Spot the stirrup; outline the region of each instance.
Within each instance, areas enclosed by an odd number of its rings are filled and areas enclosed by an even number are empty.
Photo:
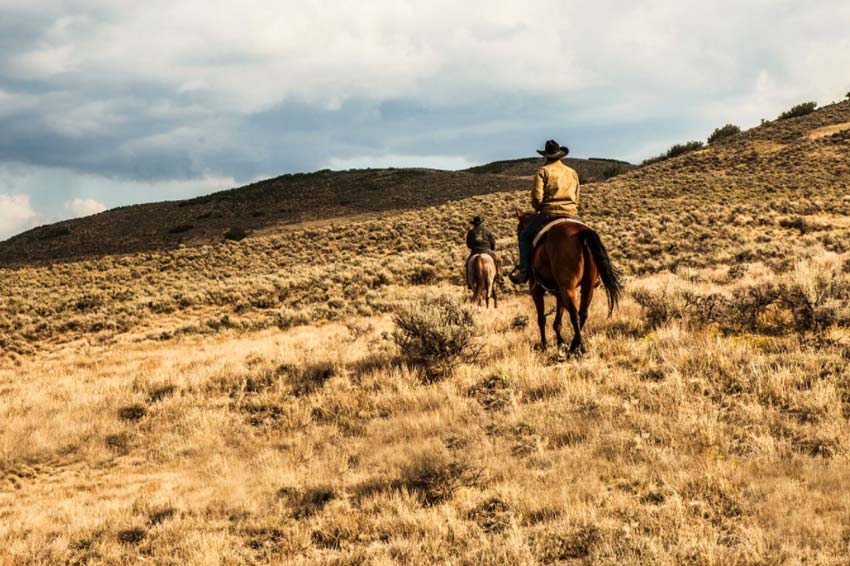
[[[520,284],[525,283],[528,279],[529,273],[526,271],[520,271],[517,267],[509,274],[509,279],[515,284]]]

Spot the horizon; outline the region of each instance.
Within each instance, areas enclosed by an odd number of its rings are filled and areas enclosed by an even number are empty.
[[[72,5],[47,0],[0,9],[0,172],[0,240],[41,225],[128,205],[190,198],[286,174],[331,169],[418,167],[457,170],[532,153],[551,137],[570,147],[574,156],[596,156],[638,163],[680,142],[705,139],[715,128],[731,122],[746,130],[800,102],[812,100],[823,106],[842,99],[850,86],[836,69],[850,68],[850,5],[830,0],[805,5],[725,2],[707,8],[695,2],[658,1],[649,7],[587,7],[577,3],[539,2],[529,9],[496,2],[486,10],[440,3],[418,8],[392,3],[330,9],[312,4],[276,4],[255,0],[246,5],[153,2],[142,6],[111,5],[85,0]],[[543,12],[562,14],[554,24],[536,15]],[[325,29],[319,49],[310,29]],[[710,16],[725,12],[722,23]]]
[[[361,171],[396,169],[420,169],[449,172],[463,171],[467,169],[496,163],[516,161],[536,160],[540,157],[528,156],[529,157],[507,158],[479,163],[466,163],[461,167],[450,169],[410,164],[406,165],[369,166],[361,167],[316,169],[309,171],[293,171],[267,177],[250,180],[238,186],[214,188],[209,191],[183,198],[143,201],[129,203],[64,218],[45,219],[45,223],[35,225],[7,237],[0,236],[0,242],[6,241],[28,231],[50,225],[86,217],[121,208],[164,202],[180,202],[194,198],[246,187],[253,184],[281,177],[297,175],[310,175],[326,171],[334,173],[341,173]],[[626,163],[634,165],[633,163],[612,158],[568,156],[564,159],[599,160]],[[2,199],[4,195],[0,195],[0,204],[2,204]],[[86,204],[82,203],[80,208],[84,208]]]

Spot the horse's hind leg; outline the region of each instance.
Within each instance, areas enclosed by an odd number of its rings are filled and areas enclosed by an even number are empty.
[[[579,328],[582,330],[588,317],[589,305],[590,307],[594,292],[594,283],[592,282],[587,285],[582,284],[581,292],[580,305],[578,313],[579,317]]]
[[[574,336],[569,349],[570,353],[576,354],[580,355],[584,353],[584,348],[581,333],[581,328],[576,298],[576,288],[572,287],[561,292],[561,300],[569,313],[574,332]]]
[[[585,267],[581,282],[581,294],[579,312],[579,326],[582,330],[587,320],[589,309],[599,277],[598,271],[592,257],[587,249],[585,249]]]
[[[493,300],[494,305],[494,309],[498,309],[497,286],[496,278],[494,277],[491,284],[491,289]]]
[[[546,321],[545,306],[545,291],[539,286],[532,287],[532,296],[537,312],[537,320],[539,329],[541,350],[544,351],[547,349],[546,333],[545,325]]]
[[[564,302],[561,295],[557,295],[556,314],[554,319],[553,328],[556,336],[556,340],[559,351],[564,344],[561,329],[562,331],[562,321],[565,308]]]

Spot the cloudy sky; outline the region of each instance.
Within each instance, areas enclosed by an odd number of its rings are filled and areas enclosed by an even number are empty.
[[[528,156],[550,136],[570,146],[574,156],[607,156],[637,161],[687,139],[704,139],[713,128],[731,121],[747,128],[805,99],[825,104],[843,98],[850,88],[850,5],[846,0],[664,0],[588,2],[579,0],[482,2],[381,0],[366,2],[267,0],[217,1],[213,0],[0,0],[0,239],[44,222],[83,215],[124,204],[189,197],[288,172],[380,166],[427,166],[454,169],[498,159]]]

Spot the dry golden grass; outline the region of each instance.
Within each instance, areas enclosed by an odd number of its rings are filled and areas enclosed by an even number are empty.
[[[825,137],[830,136],[843,131],[850,130],[850,121],[845,123],[828,125],[813,130],[808,136],[809,140],[814,140]]]
[[[388,220],[336,219],[332,223],[230,243],[0,270],[0,564],[248,563],[339,564],[844,564],[850,550],[850,222],[850,130],[810,139],[810,132],[849,121],[850,103],[841,103],[802,118],[773,123],[713,144],[709,148],[585,187],[583,211],[627,276],[627,295],[616,317],[607,320],[601,299],[594,304],[587,330],[588,356],[565,362],[531,349],[538,339],[529,298],[507,296],[498,309],[476,313],[475,344],[482,352],[435,378],[403,356],[392,339],[393,316],[436,296],[461,297],[462,237],[469,215],[483,213],[509,250],[514,240],[513,206],[525,203],[526,191],[505,191],[397,214]]]
[[[543,564],[561,560],[605,564],[707,564],[844,563],[848,550],[850,507],[848,340],[846,331],[834,326],[815,343],[807,335],[724,334],[683,317],[651,330],[639,305],[628,299],[615,319],[604,319],[604,305],[596,304],[588,324],[590,353],[583,359],[559,364],[552,353],[533,353],[537,329],[513,322],[533,310],[525,297],[477,315],[484,350],[478,363],[461,365],[444,381],[423,385],[421,370],[404,364],[386,333],[393,328],[388,316],[279,331],[187,337],[169,342],[97,346],[29,359],[0,371],[0,471],[0,552],[11,563],[182,563]],[[727,290],[723,271],[706,270],[633,281],[630,286],[652,292]],[[438,285],[417,291],[411,299],[459,291]],[[808,280],[817,269],[803,266],[796,277]],[[832,257],[819,267],[837,269],[842,258]]]

